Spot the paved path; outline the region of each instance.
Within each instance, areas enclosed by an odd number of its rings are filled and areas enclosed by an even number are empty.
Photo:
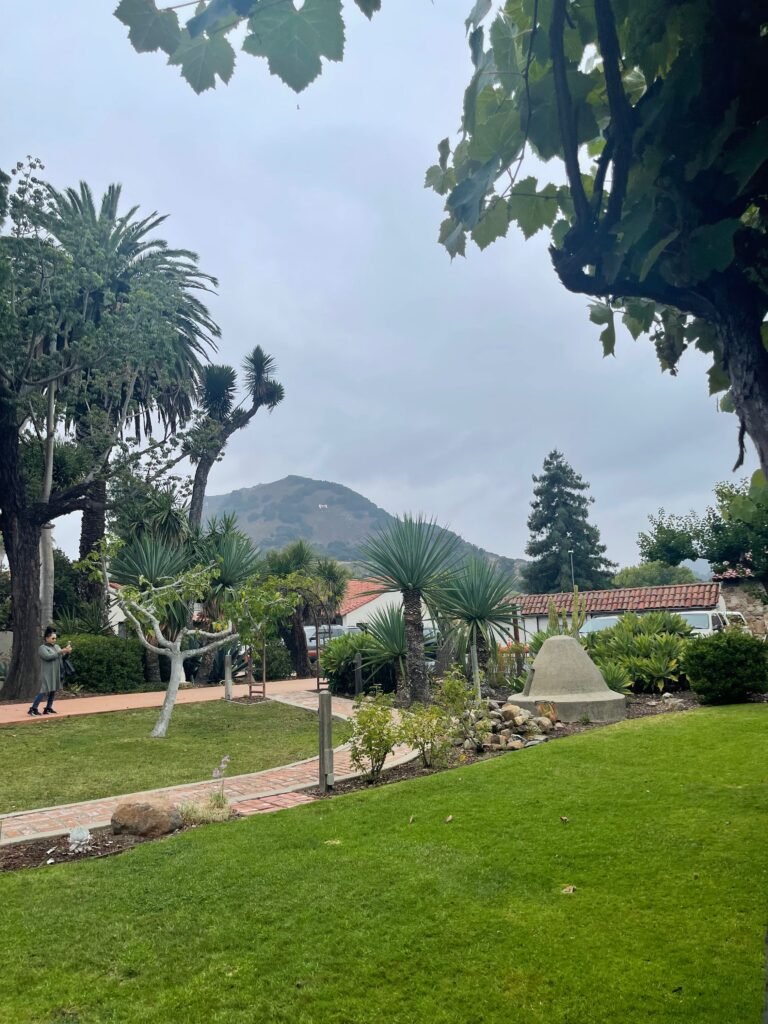
[[[76,698],[67,697],[58,699],[54,704],[58,717],[147,708],[160,707],[165,696],[165,690]],[[177,704],[204,702],[223,699],[225,686],[221,685],[185,688],[178,691]],[[31,702],[0,704],[0,725],[7,724],[33,723],[39,720],[27,713]],[[314,680],[309,679],[290,679],[267,683],[267,694],[271,697],[287,693],[310,691],[316,693]],[[238,684],[233,687],[234,697],[246,696],[249,688],[244,684]]]
[[[114,809],[121,800],[163,795],[177,803],[204,797],[221,783],[207,781],[66,805],[0,815],[0,845],[63,834],[78,825],[94,828],[109,825]],[[316,798],[304,791],[317,786],[319,774],[318,757],[284,766],[225,779],[224,791],[235,810],[244,815],[274,811],[310,802]],[[307,680],[268,684],[268,698],[317,712],[318,696],[316,691],[306,689]],[[62,705],[78,705],[69,714],[84,714],[124,709],[123,696],[62,701]],[[337,782],[358,775],[352,764],[348,745],[335,749],[334,771]],[[387,768],[412,760],[416,755],[410,748],[401,745],[387,760]],[[335,696],[332,703],[334,717],[347,718],[352,714],[353,701]],[[202,696],[203,701],[222,697],[221,687],[211,687],[204,690],[185,690],[179,695],[186,697],[215,691],[215,696]],[[128,704],[129,707],[156,706],[163,694],[123,695],[127,697],[160,698],[151,704]],[[93,710],[85,707],[98,700],[118,702],[118,706],[105,706]],[[22,720],[36,721],[25,714]]]

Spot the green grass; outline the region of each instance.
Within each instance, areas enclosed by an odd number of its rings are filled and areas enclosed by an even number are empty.
[[[150,735],[159,711],[154,709],[106,713],[0,727],[0,813],[122,794],[207,779],[225,753],[231,756],[228,774],[234,775],[257,771],[318,755],[318,721],[315,713],[274,702],[249,706],[233,705],[220,701],[176,706],[166,738],[153,740]],[[344,743],[351,731],[346,723],[334,723],[334,744]]]
[[[276,814],[200,829],[108,859],[3,876],[0,883],[0,1020],[24,1024],[161,1024],[502,1024],[758,1024],[763,1003],[768,885],[768,708],[755,706],[697,711],[625,723],[462,769]]]

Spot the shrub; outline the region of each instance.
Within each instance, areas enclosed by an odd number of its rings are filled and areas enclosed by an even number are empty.
[[[351,760],[357,769],[366,773],[369,779],[374,780],[380,775],[387,755],[392,752],[400,737],[400,731],[392,713],[393,699],[391,695],[376,691],[370,695],[360,695],[355,702],[355,710],[352,717]]]
[[[768,665],[766,645],[758,638],[737,630],[727,630],[716,634],[697,638],[689,644],[684,657],[684,668],[691,687],[705,703],[733,703],[745,701],[750,693],[768,693]]]
[[[359,651],[363,656],[362,677],[363,693],[378,689],[385,693],[393,692],[396,686],[394,665],[387,665],[380,667],[366,665],[365,660],[371,644],[371,638],[365,633],[348,633],[329,641],[321,651],[321,666],[323,673],[327,679],[330,692],[337,695],[353,695],[355,691],[355,677],[354,668],[355,656]]]
[[[681,660],[692,629],[680,616],[667,612],[653,612],[642,616],[631,613],[624,614],[615,626],[586,636],[581,642],[600,669],[605,669],[616,678],[620,667],[627,674],[634,692],[652,692],[682,688],[682,675]]]
[[[289,652],[282,640],[278,636],[268,640],[266,646],[266,679],[269,681],[287,679],[292,675],[293,669]],[[256,679],[262,679],[262,648],[253,648],[253,674]]]
[[[401,721],[400,734],[403,741],[418,751],[423,766],[428,768],[445,762],[450,743],[451,721],[444,709],[436,705],[427,706],[416,703],[409,710],[401,712]]]
[[[600,666],[600,671],[607,686],[614,691],[621,693],[625,693],[631,688],[632,680],[625,665],[617,661],[608,661]]]
[[[188,825],[196,825],[227,821],[232,815],[232,808],[225,796],[223,804],[217,790],[204,799],[198,800],[191,800],[181,803],[179,809],[183,822]]]
[[[86,692],[103,693],[119,693],[144,690],[150,688],[144,681],[143,660],[143,647],[137,639],[125,639],[113,636],[77,635],[68,639],[73,649],[71,659],[77,674],[72,678],[79,689]]]
[[[477,750],[481,750],[490,732],[490,721],[485,708],[477,700],[474,691],[459,665],[445,675],[436,688],[435,702],[448,716],[451,722],[453,735],[467,741]]]

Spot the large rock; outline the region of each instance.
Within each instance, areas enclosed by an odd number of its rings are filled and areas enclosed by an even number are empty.
[[[626,718],[626,702],[624,696],[609,689],[597,667],[574,637],[566,636],[554,636],[545,640],[535,659],[523,692],[515,698],[517,706],[535,716],[555,717],[565,722],[574,722],[586,717],[593,722],[614,722]]]
[[[128,800],[118,804],[112,816],[111,822],[113,833],[117,834],[126,833],[150,838],[168,834],[182,827],[182,818],[178,808],[164,799],[148,798],[144,800]]]

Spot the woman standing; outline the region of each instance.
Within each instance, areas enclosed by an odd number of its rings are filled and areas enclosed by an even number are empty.
[[[48,627],[44,635],[44,640],[39,649],[39,654],[42,661],[42,688],[35,698],[28,712],[29,715],[40,716],[39,705],[43,698],[47,696],[47,702],[43,714],[56,714],[53,705],[56,692],[62,688],[62,658],[71,652],[71,645],[62,649],[56,644],[57,636],[56,628]]]

